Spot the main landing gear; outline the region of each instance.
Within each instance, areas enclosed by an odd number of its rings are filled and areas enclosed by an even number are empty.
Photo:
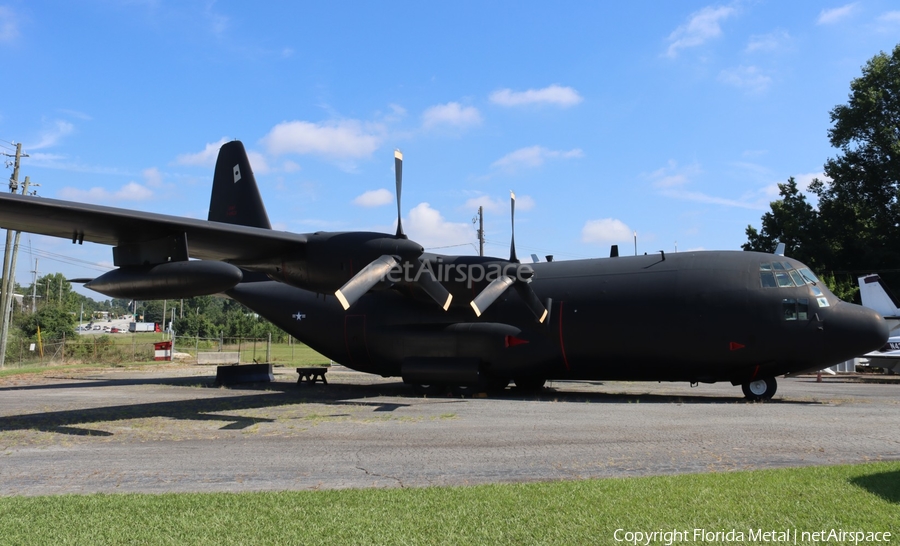
[[[479,393],[497,394],[503,392],[510,383],[510,379],[505,377],[483,376],[476,384],[469,384],[451,385],[442,383],[432,384],[413,384],[415,391],[418,395],[433,396],[441,396],[448,392],[457,396],[473,396]],[[546,379],[529,377],[527,378],[516,378],[514,382],[518,392],[538,392],[544,387]]]
[[[768,377],[746,382],[742,384],[742,389],[745,396],[748,400],[754,401],[767,400],[772,398],[777,389],[777,383],[774,377]]]

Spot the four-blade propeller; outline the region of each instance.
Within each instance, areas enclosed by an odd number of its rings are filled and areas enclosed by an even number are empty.
[[[493,280],[474,298],[470,304],[478,317],[512,285],[520,297],[541,324],[546,320],[548,313],[547,309],[534,292],[530,285],[534,270],[529,266],[520,264],[516,256],[514,234],[515,194],[511,191],[511,220],[512,224],[510,258],[507,265],[503,267],[504,274]]]
[[[413,280],[403,279],[418,286],[446,311],[452,300],[452,295],[434,276],[432,271],[421,258],[424,249],[409,240],[403,231],[401,215],[402,171],[402,154],[398,149],[395,153],[395,166],[397,213],[397,230],[393,238],[389,237],[400,255],[386,254],[375,259],[343,285],[335,294],[345,311],[373,287],[398,268],[408,274],[411,268],[414,274]],[[515,194],[511,191],[511,232],[510,257],[501,269],[503,273],[492,281],[469,303],[478,317],[512,286],[540,323],[545,322],[549,312],[530,286],[534,271],[530,266],[521,264],[517,258],[515,246]]]
[[[345,311],[374,286],[386,278],[394,267],[401,266],[402,272],[409,272],[411,268],[414,274],[412,282],[418,286],[446,311],[449,307],[453,296],[434,276],[421,259],[423,249],[410,241],[403,244],[398,244],[408,239],[402,230],[401,207],[402,175],[402,152],[395,150],[395,169],[397,212],[397,231],[393,238],[398,247],[410,247],[403,255],[382,255],[370,263],[355,275],[334,293]],[[413,267],[402,267],[408,264]]]

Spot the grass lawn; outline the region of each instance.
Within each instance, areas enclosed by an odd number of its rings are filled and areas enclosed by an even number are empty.
[[[73,350],[70,346],[67,350],[67,363],[63,364],[58,360],[14,362],[7,361],[6,367],[0,369],[0,378],[13,375],[53,372],[72,369],[148,366],[162,364],[152,360],[153,352],[153,344],[163,340],[163,335],[158,333],[140,333],[136,334],[97,336],[87,336],[79,340],[87,345],[87,350],[82,351],[82,356],[72,356]],[[272,343],[270,363],[287,367],[316,366],[328,365],[330,360],[304,344],[296,341],[292,343]],[[241,352],[240,363],[266,362],[266,340],[251,340],[236,344],[224,345],[223,351]],[[174,350],[180,353],[188,353],[195,358],[197,351],[218,351],[218,344],[197,345],[191,338],[177,338]],[[90,345],[95,342],[102,344],[99,357],[94,358]],[[189,360],[188,363],[193,363],[197,360]]]
[[[0,498],[0,543],[7,544],[582,544],[773,544],[787,530],[790,543],[805,544],[874,544],[875,534],[867,540],[825,540],[828,532],[892,533],[885,544],[900,544],[900,462],[692,475],[481,486],[225,494],[103,495]],[[662,534],[639,540],[625,532],[663,533],[677,530],[688,533],[684,540]],[[731,540],[726,532],[743,533],[743,539]],[[696,536],[695,529],[705,530],[706,535]],[[772,535],[752,534],[774,531]]]

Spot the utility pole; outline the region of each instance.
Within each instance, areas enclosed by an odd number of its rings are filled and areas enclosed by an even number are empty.
[[[484,239],[483,216],[483,206],[479,206],[477,216],[473,219],[473,223],[478,222],[479,229],[478,227],[477,233],[479,244],[479,256],[484,256]]]
[[[10,263],[9,274],[4,278],[4,282],[7,294],[7,300],[3,320],[0,324],[0,356],[0,368],[5,362],[5,357],[8,337],[9,325],[11,321],[12,305],[15,295],[15,278],[17,267],[17,257],[21,235],[21,231],[16,231],[14,241],[12,255]],[[22,194],[27,196],[31,178],[26,175],[22,189]]]
[[[36,311],[36,282],[37,276],[39,272],[38,267],[38,263],[39,261],[36,257],[35,262],[35,268],[33,272],[32,270],[33,276],[33,282],[32,289],[33,287],[32,296],[32,313],[34,314]]]
[[[11,292],[14,285],[10,283],[13,273],[10,269],[10,253],[12,249],[12,230],[7,230],[2,273],[2,282],[0,282],[0,350],[0,368],[4,368],[5,360],[6,336],[8,329],[8,309],[10,308]],[[22,157],[28,157],[28,155],[22,153],[22,144],[17,142],[16,147],[13,174],[9,181],[10,194],[18,192],[18,181],[20,166],[20,161]],[[14,157],[8,154],[2,154],[10,157]]]

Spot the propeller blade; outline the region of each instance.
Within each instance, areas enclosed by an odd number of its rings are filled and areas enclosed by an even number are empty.
[[[398,223],[397,228],[396,237],[401,238],[406,238],[402,228],[401,215],[401,201],[402,179],[402,167],[403,155],[399,150],[395,150],[394,154],[395,164],[396,192]]]
[[[372,262],[360,271],[335,293],[344,310],[346,310],[376,284],[382,280],[392,268],[398,264],[399,260],[392,256],[387,255],[383,255]]]
[[[510,191],[511,197],[511,240],[510,257],[510,261],[514,263],[518,263],[518,260],[516,256],[514,235],[515,219],[514,221],[515,205],[515,196],[514,192]]]
[[[520,281],[514,284],[516,291],[535,316],[539,323],[544,323],[548,315],[548,311],[534,292],[529,283]]]
[[[434,276],[431,270],[427,269],[420,259],[420,267],[416,277],[416,284],[422,288],[430,297],[442,307],[444,311],[447,311],[452,300],[452,295]]]
[[[501,276],[494,280],[469,303],[479,318],[483,312],[515,282],[514,278],[510,276]]]

